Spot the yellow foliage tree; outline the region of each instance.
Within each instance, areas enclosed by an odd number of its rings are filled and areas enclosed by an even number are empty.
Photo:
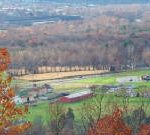
[[[13,99],[15,96],[14,90],[10,87],[11,82],[12,78],[9,76],[5,77],[3,76],[5,71],[10,63],[10,57],[8,52],[6,48],[0,48],[0,135],[17,135],[22,133],[28,128],[32,125],[31,124],[30,122],[19,122],[17,121],[21,120],[24,115],[28,112],[28,108],[27,106],[23,107],[17,107]]]

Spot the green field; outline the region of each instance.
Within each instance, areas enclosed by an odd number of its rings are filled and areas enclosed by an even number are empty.
[[[73,81],[68,83],[64,83],[53,87],[57,90],[55,91],[63,91],[70,90],[70,91],[74,89],[80,89],[84,88],[88,86],[95,85],[114,85],[116,84],[117,86],[118,82],[117,83],[116,78],[120,77],[131,76],[135,76],[142,77],[140,76],[150,74],[150,70],[133,70],[135,71],[130,71],[118,73],[115,73],[108,76],[109,75],[100,77],[95,77],[84,79]],[[146,87],[150,88],[150,83],[145,81],[141,82],[134,82],[126,83],[127,85],[131,85],[133,84],[138,87],[143,86],[148,86]]]
[[[137,76],[142,77],[140,76],[150,74],[150,70],[133,70],[129,71],[118,73],[111,74],[106,76],[98,77],[93,77],[85,79],[76,80],[70,81],[72,82],[67,82],[61,83],[58,85],[53,85],[53,89],[54,88],[56,92],[67,91],[73,91],[75,90],[84,88],[91,85],[98,85],[117,84],[116,79],[117,77],[132,76]],[[33,82],[28,81],[24,80],[15,80],[14,78],[12,85],[12,86],[16,85],[20,87],[21,88],[31,87],[33,83]],[[35,83],[38,85],[41,85],[46,83],[51,85],[52,80],[48,80],[44,81],[34,82]],[[150,84],[147,82],[141,82],[139,83],[131,83],[129,84],[134,84],[138,86],[142,86],[145,85],[149,87],[150,87]]]
[[[44,122],[44,124],[48,124],[47,123],[49,119],[49,102],[43,102],[35,106],[31,106],[29,110],[29,112],[27,116],[28,120],[33,121],[37,117],[41,116],[43,118]],[[117,97],[113,95],[106,95],[103,100],[102,103],[102,113],[103,115],[111,113],[108,107],[108,105],[116,105],[121,107],[119,108],[122,108],[124,104],[124,98],[120,97]],[[128,107],[129,110],[132,111],[138,108],[144,103],[145,109],[148,116],[150,116],[150,99],[148,98],[138,98],[134,97],[136,98],[128,98],[129,102],[127,103]],[[64,104],[64,108],[65,108],[67,112],[67,110],[69,107],[73,109],[74,110],[75,118],[76,121],[80,121],[80,117],[81,107],[84,102],[87,103],[88,103],[92,102],[95,97],[92,98],[87,100],[74,103],[66,103]],[[100,96],[99,94],[98,96]]]
[[[134,71],[131,71],[119,73],[112,74],[108,76],[97,77],[93,77],[85,79],[84,78],[79,80],[74,80],[70,82],[68,82],[60,83],[59,85],[55,85],[53,86],[56,92],[75,91],[80,90],[88,86],[95,85],[101,85],[112,84],[110,85],[118,84],[116,80],[117,77],[130,76],[139,76],[139,77],[143,75],[150,74],[150,70],[138,70]],[[27,115],[29,120],[32,121],[37,117],[41,115],[46,124],[47,123],[49,115],[48,113],[49,109],[49,101],[39,103],[37,106],[31,106],[29,109],[29,114]],[[115,95],[106,95],[103,101],[103,112],[108,112],[106,109],[106,107],[108,103],[108,101],[111,103],[116,103],[120,106],[122,106],[123,98],[114,96]],[[80,118],[79,112],[80,112],[83,102],[91,102],[92,98],[88,100],[82,101],[74,103],[70,103],[64,104],[64,106],[66,109],[66,111],[68,107],[70,107],[74,109],[76,120],[79,120]],[[131,110],[139,107],[141,103],[141,98],[136,98],[136,97],[134,98],[129,98],[129,107]],[[150,82],[143,81],[145,82],[133,82],[127,83],[127,85],[132,84],[136,85],[139,89],[140,91],[144,85],[148,89],[150,89]],[[16,80],[15,79],[14,84],[20,84],[22,88],[22,86],[29,86],[33,84],[30,82],[24,82],[21,80]],[[142,99],[145,105],[146,104],[147,106],[147,114],[150,114],[150,106],[148,105],[147,104],[150,103],[150,99],[146,98],[147,99]],[[39,82],[40,85],[45,83],[45,82]],[[46,81],[46,83],[49,83],[50,85],[51,81]]]

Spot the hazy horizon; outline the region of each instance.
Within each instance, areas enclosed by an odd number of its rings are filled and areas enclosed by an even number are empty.
[[[5,3],[12,2],[10,3],[16,2],[14,3],[18,2],[25,3],[43,2],[56,3],[60,3],[65,4],[63,3],[72,4],[100,4],[104,5],[111,4],[149,4],[150,2],[150,0],[73,0],[75,1],[69,0],[10,0],[4,1],[6,0],[0,0],[0,2],[4,3],[7,2]]]

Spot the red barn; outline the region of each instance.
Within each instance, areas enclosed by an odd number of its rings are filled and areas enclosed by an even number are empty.
[[[77,93],[73,93],[67,96],[64,96],[59,99],[60,102],[64,103],[75,102],[88,98],[92,96],[94,94],[90,91],[92,90],[84,90],[86,91],[82,91]]]

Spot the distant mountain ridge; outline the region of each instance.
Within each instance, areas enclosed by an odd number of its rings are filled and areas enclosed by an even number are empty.
[[[138,3],[150,3],[150,0],[37,0],[42,2],[43,1],[51,2],[66,3],[72,3],[77,4],[81,3],[94,4],[123,4]]]
[[[65,4],[63,3],[72,4],[105,4],[103,5],[110,4],[135,4],[133,3],[137,4],[140,3],[138,4],[143,4],[150,3],[150,0],[7,0],[8,3],[8,1],[13,2],[24,2],[28,3],[33,2],[42,2],[57,3],[61,3]],[[0,2],[4,2],[6,0],[0,0]]]

